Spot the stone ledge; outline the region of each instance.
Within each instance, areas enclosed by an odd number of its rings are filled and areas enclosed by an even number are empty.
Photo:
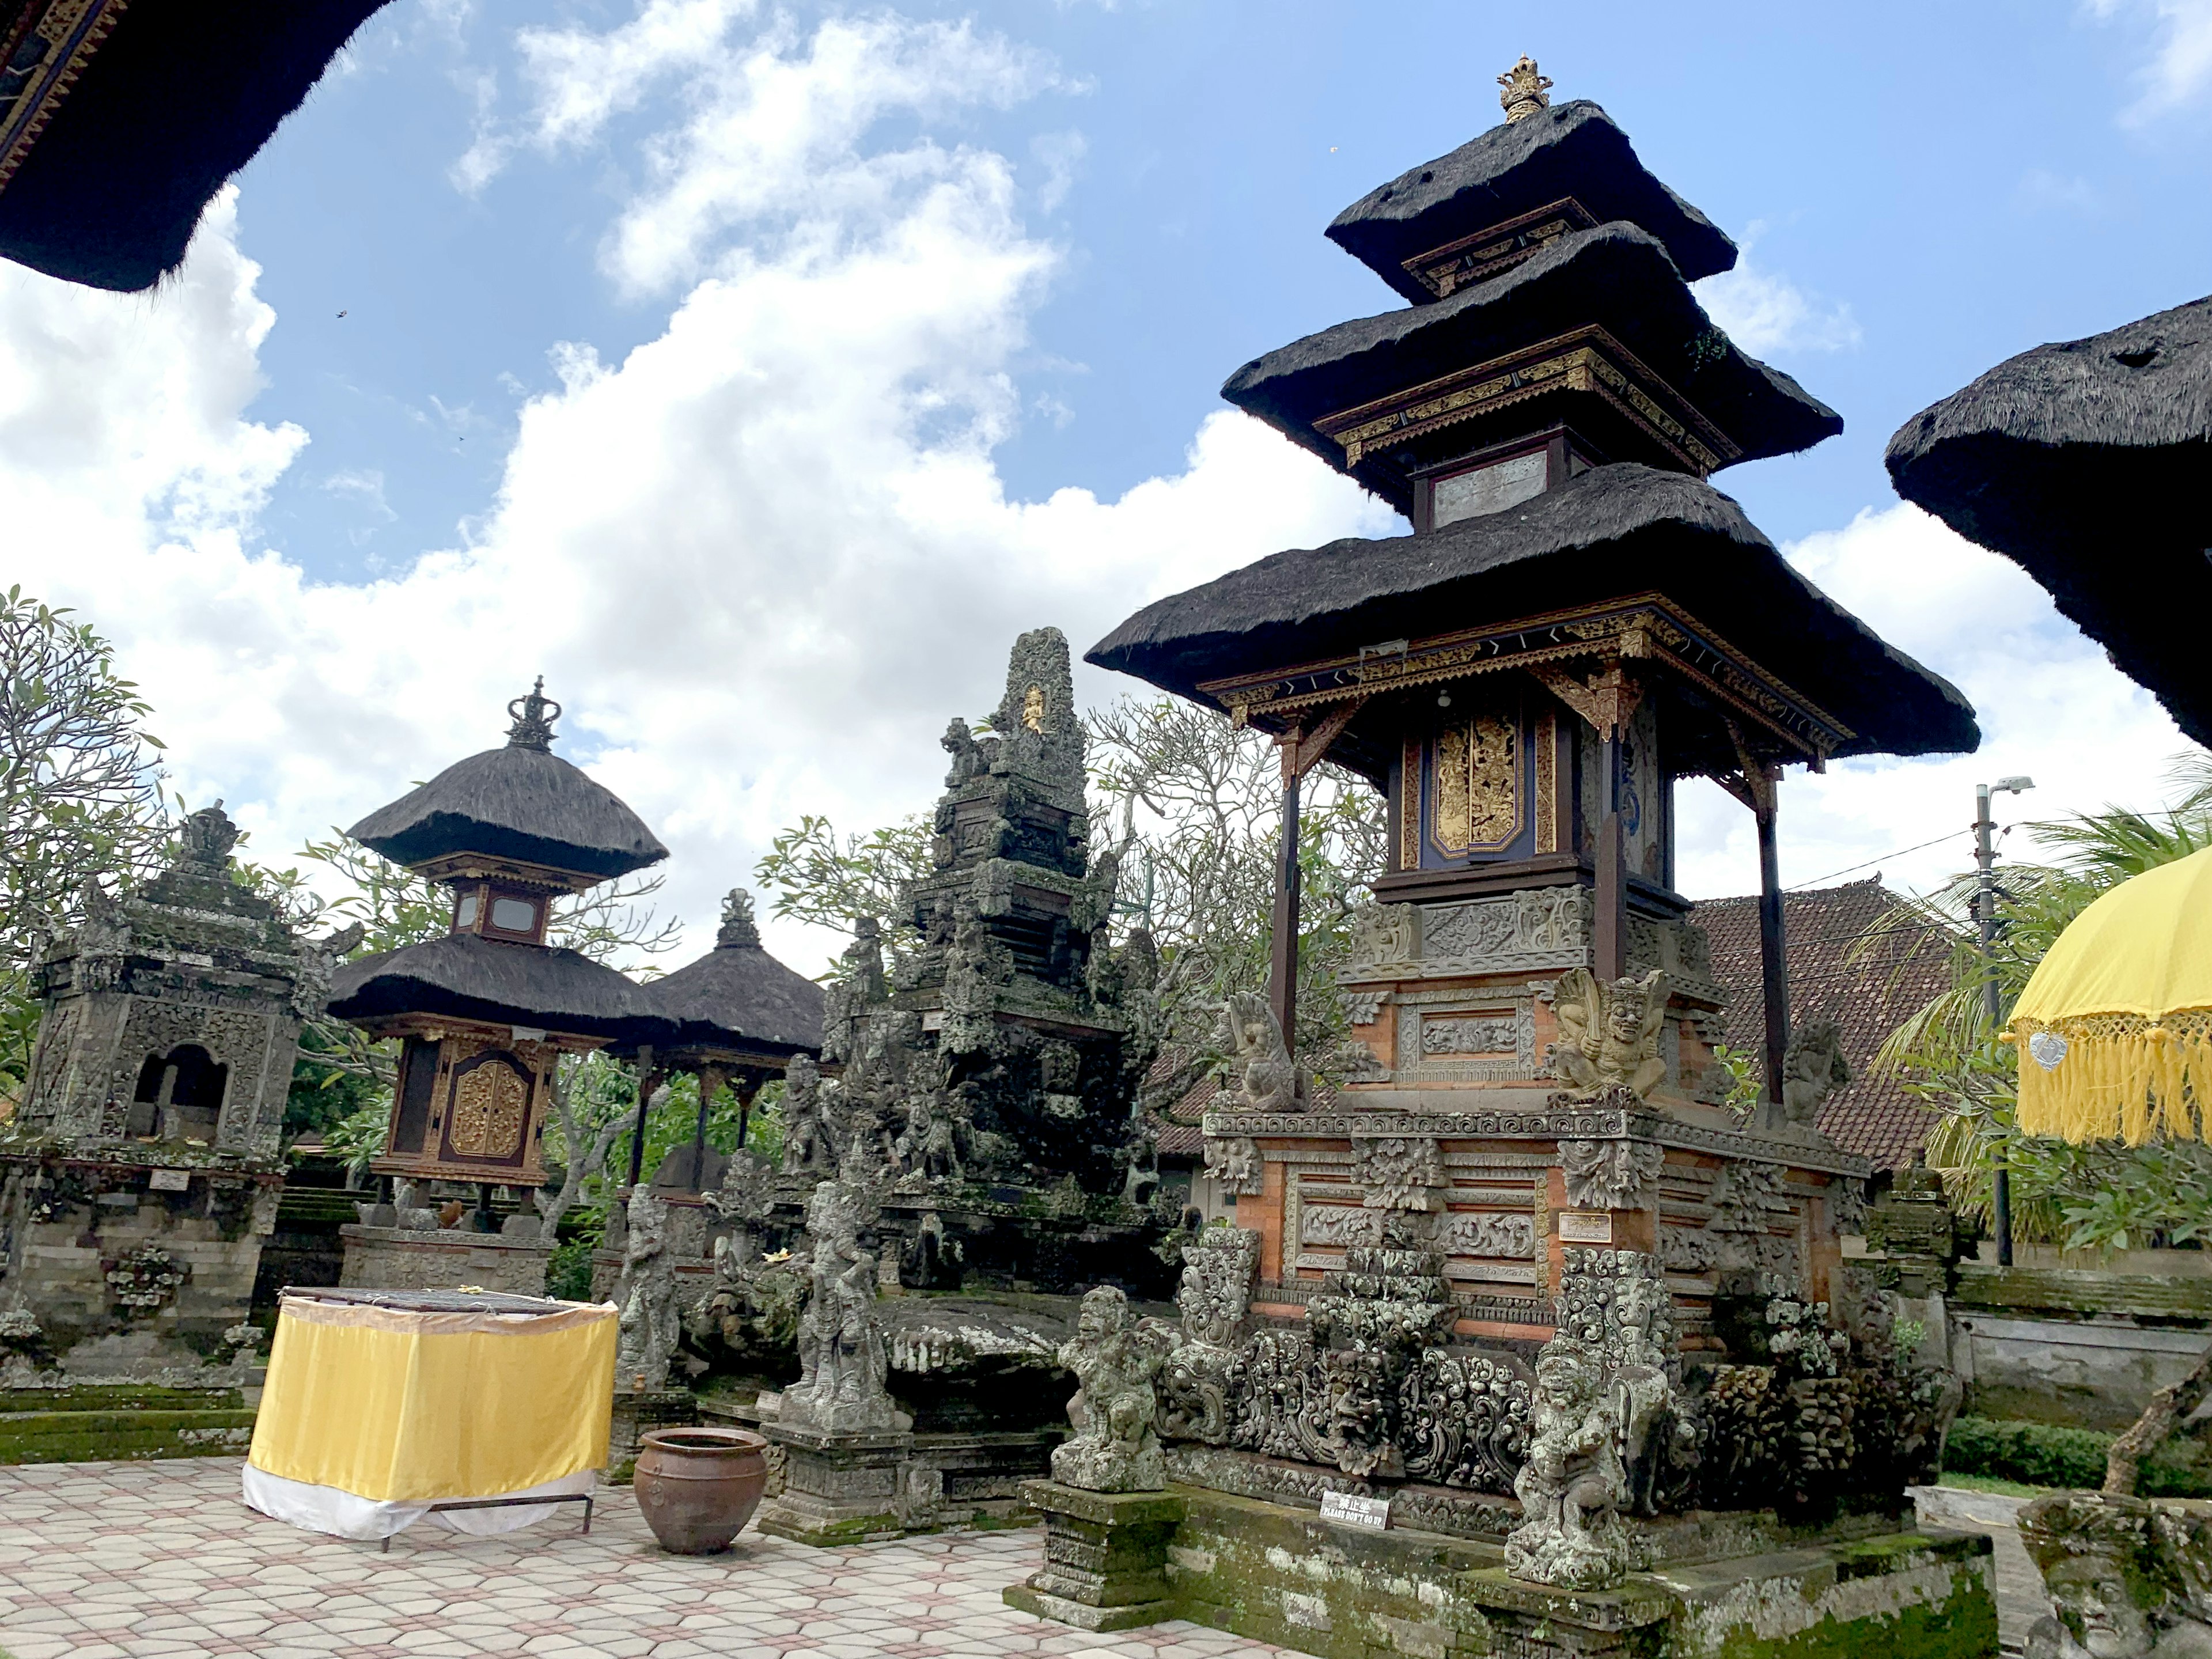
[[[1180,1616],[1176,1603],[1170,1599],[1113,1607],[1093,1607],[1030,1588],[1024,1583],[1004,1588],[1000,1595],[1006,1605],[1036,1616],[1094,1632],[1107,1632],[1143,1626]]]
[[[1023,1483],[1022,1497],[1032,1508],[1047,1514],[1062,1514],[1115,1528],[1147,1524],[1175,1524],[1185,1517],[1187,1501],[1169,1491],[1119,1493],[1093,1492],[1049,1480],[1030,1480]]]

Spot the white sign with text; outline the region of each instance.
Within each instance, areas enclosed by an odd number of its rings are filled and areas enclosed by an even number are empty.
[[[1373,1530],[1388,1528],[1390,1506],[1389,1498],[1363,1497],[1340,1492],[1328,1492],[1323,1495],[1321,1513],[1324,1520]]]

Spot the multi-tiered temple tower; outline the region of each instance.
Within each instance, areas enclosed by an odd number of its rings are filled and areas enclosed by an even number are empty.
[[[1729,240],[1646,170],[1605,112],[1585,101],[1552,107],[1528,60],[1505,76],[1507,123],[1373,191],[1329,230],[1412,304],[1323,331],[1239,369],[1224,395],[1399,507],[1414,533],[1283,552],[1138,612],[1089,654],[1272,736],[1282,757],[1285,849],[1274,915],[1273,1021],[1293,1035],[1299,781],[1326,757],[1388,796],[1390,850],[1346,987],[1368,1063],[1323,1110],[1311,1110],[1262,1014],[1238,1013],[1245,1078],[1204,1121],[1209,1165],[1255,1243],[1249,1336],[1188,1342],[1164,1371],[1168,1469],[1190,1487],[1295,1506],[1352,1493],[1402,1525],[1504,1547],[1472,1597],[1515,1652],[1595,1651],[1642,1639],[1528,1583],[1585,1592],[1669,1559],[1750,1585],[1771,1513],[1722,1540],[1668,1520],[1686,1509],[1782,1510],[1794,1527],[1896,1510],[1942,1428],[1943,1389],[1893,1352],[1872,1283],[1842,1268],[1869,1167],[1812,1128],[1826,1067],[1794,1064],[1784,999],[1774,830],[1782,769],[1850,756],[1971,750],[1979,736],[1965,699],[1808,584],[1707,476],[1731,464],[1800,450],[1840,429],[1839,417],[1717,329],[1687,285],[1734,263]],[[1767,1101],[1747,1117],[1722,1106],[1712,1054],[1723,996],[1674,881],[1674,782],[1715,778],[1756,814],[1766,901]],[[1236,1540],[1259,1522],[1192,1496],[1187,1541],[1274,1581]],[[1234,1626],[1302,1647],[1311,1620],[1293,1613]],[[1250,1592],[1208,1568],[1182,1585],[1198,1601]],[[1217,1257],[1186,1252],[1185,1319]],[[1281,1599],[1327,1600],[1289,1574]]]

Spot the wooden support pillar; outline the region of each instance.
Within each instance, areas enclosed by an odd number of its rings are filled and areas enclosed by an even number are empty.
[[[1781,765],[1753,755],[1741,727],[1730,721],[1727,728],[1739,760],[1737,774],[1716,779],[1753,813],[1760,867],[1759,921],[1764,1031],[1765,1101],[1772,1121],[1780,1121],[1784,1059],[1790,1033],[1786,943],[1779,877],[1777,822]]]
[[[1642,695],[1642,688],[1618,659],[1586,679],[1557,665],[1542,665],[1533,671],[1544,686],[1589,723],[1599,739],[1600,821],[1595,829],[1594,862],[1593,970],[1602,981],[1620,978],[1627,972],[1627,860],[1620,803],[1627,726]]]
[[[634,1188],[640,1179],[646,1135],[646,1118],[653,1087],[657,1079],[653,1064],[653,1049],[651,1044],[643,1044],[640,1046],[637,1063],[636,1120],[634,1125],[629,1156],[627,1187]]]
[[[1778,1115],[1781,1109],[1784,1057],[1790,1040],[1790,1022],[1782,896],[1779,884],[1775,780],[1767,781],[1763,802],[1754,807],[1760,866],[1759,925],[1765,1024],[1765,1056],[1767,1103]]]
[[[1619,726],[1610,724],[1601,730],[1599,750],[1603,779],[1601,793],[1601,811],[1595,860],[1594,968],[1599,979],[1608,981],[1623,977],[1627,969],[1626,862],[1624,830],[1620,805],[1620,775],[1625,758]]]
[[[698,1070],[699,1097],[690,1167],[691,1191],[701,1191],[703,1176],[707,1125],[714,1096],[724,1079],[722,1068],[710,1065],[702,1065]]]
[[[1297,1043],[1295,1025],[1302,875],[1299,860],[1301,782],[1357,714],[1365,699],[1360,696],[1330,711],[1310,729],[1294,726],[1277,738],[1283,782],[1283,813],[1271,917],[1269,1005],[1288,1050],[1295,1054]]]
[[[1285,749],[1282,815],[1271,924],[1269,1003],[1287,1049],[1295,1052],[1297,980],[1302,879],[1299,855],[1300,824],[1300,779],[1291,764],[1297,733]]]

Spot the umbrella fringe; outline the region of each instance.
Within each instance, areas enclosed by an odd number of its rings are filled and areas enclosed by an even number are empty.
[[[2114,1138],[2136,1146],[2154,1139],[2206,1139],[2202,1103],[2212,1100],[2212,1016],[2197,1012],[2154,1020],[2138,1016],[2099,1016],[2075,1021],[2019,1022],[2020,1072],[2017,1122],[2027,1133],[2058,1137],[2077,1144]],[[2056,1065],[2047,1068],[2031,1053],[2031,1038],[2045,1031],[2063,1038],[2067,1047]]]

